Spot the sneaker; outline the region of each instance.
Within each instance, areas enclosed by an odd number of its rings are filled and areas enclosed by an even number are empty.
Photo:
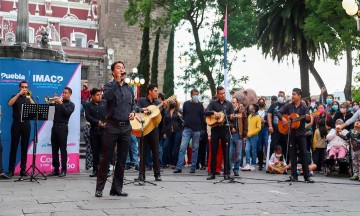
[[[195,169],[191,169],[190,172],[191,174],[195,173]]]
[[[251,165],[251,171],[255,171],[256,169],[255,165]]]
[[[239,176],[239,172],[234,172],[234,176]]]
[[[315,181],[310,178],[312,177],[309,177],[305,179],[305,182],[308,183],[315,183]]]
[[[359,180],[359,176],[356,174],[355,174],[349,179],[352,180]]]
[[[183,171],[179,169],[176,169],[172,172],[175,173],[181,173]]]
[[[250,164],[246,164],[244,168],[241,169],[245,171],[250,171],[251,169],[251,168]]]

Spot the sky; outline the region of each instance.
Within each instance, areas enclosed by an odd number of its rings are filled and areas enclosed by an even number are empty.
[[[240,77],[245,75],[249,77],[248,83],[242,85],[246,88],[251,88],[255,90],[258,96],[266,96],[277,95],[279,90],[283,90],[288,95],[290,95],[293,88],[296,87],[301,87],[300,82],[300,71],[296,57],[294,57],[294,66],[291,62],[291,58],[280,63],[269,58],[266,59],[256,47],[244,49],[236,53],[237,57],[237,61],[233,63],[232,70],[229,72]],[[337,65],[331,60],[324,61],[319,59],[315,62],[315,67],[322,78],[327,88],[329,93],[343,91],[346,81],[346,63],[345,59],[340,60],[339,64]],[[184,90],[181,86],[177,86],[176,83],[178,80],[177,76],[182,73],[181,66],[184,66],[184,63],[180,63],[180,52],[187,48],[189,41],[193,40],[192,34],[186,31],[186,25],[176,30],[175,41],[175,63],[174,61],[175,84],[176,88],[174,93],[178,95],[178,101],[183,101],[189,99],[189,93],[185,97]],[[320,89],[312,75],[310,73],[310,91],[311,95],[319,95]],[[360,70],[360,68],[354,68],[353,74]],[[210,94],[210,90],[209,92],[201,93],[199,94]],[[202,36],[204,36],[204,32],[202,32]]]

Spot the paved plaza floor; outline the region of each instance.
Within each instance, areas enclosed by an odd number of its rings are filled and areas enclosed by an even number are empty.
[[[122,215],[151,215],[192,216],[203,215],[207,216],[220,215],[360,215],[360,182],[349,181],[348,177],[335,175],[328,177],[318,174],[313,178],[317,183],[309,184],[297,182],[292,184],[277,181],[287,179],[289,175],[275,175],[267,174],[263,171],[241,172],[237,179],[245,184],[231,183],[213,183],[224,178],[219,176],[214,180],[206,181],[207,173],[203,170],[197,170],[195,174],[189,174],[190,168],[186,166],[181,174],[173,174],[171,169],[165,169],[162,174],[163,182],[154,182],[153,172],[146,171],[146,179],[157,184],[157,187],[150,184],[143,186],[129,184],[124,186],[123,191],[129,193],[127,198],[109,196],[110,182],[106,184],[103,198],[94,197],[96,179],[88,177],[91,171],[81,170],[80,174],[68,174],[65,178],[53,177],[46,180],[39,180],[39,183],[27,181],[14,182],[16,176],[11,180],[0,180],[0,215],[8,216],[13,215],[64,215],[68,216],[77,215],[91,216]],[[126,179],[133,180],[137,175],[134,169],[125,172]]]

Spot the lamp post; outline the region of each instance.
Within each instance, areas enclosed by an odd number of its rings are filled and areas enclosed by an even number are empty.
[[[125,79],[125,82],[132,86],[136,99],[138,99],[140,95],[140,86],[144,84],[145,82],[145,80],[142,75],[138,73],[138,69],[137,68],[133,68],[131,73],[129,73]]]

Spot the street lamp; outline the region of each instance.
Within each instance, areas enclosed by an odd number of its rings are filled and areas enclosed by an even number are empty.
[[[357,0],[343,0],[342,2],[342,6],[346,12],[349,16],[353,16],[356,15],[359,9],[358,7],[359,3]]]
[[[133,68],[132,71],[132,73],[128,73],[130,74],[125,78],[125,82],[133,86],[139,86],[144,84],[145,82],[145,80],[141,74],[138,74],[138,70],[137,68]]]

